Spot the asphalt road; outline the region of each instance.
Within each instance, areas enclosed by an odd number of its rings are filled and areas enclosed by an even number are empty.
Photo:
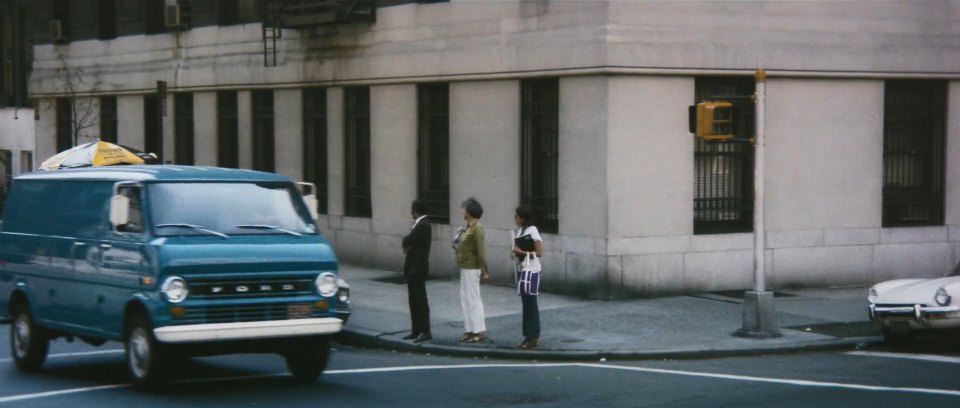
[[[960,406],[960,353],[944,350],[915,350],[905,354],[884,349],[699,360],[665,361],[596,361],[554,363],[530,361],[500,361],[400,353],[336,346],[328,371],[317,385],[299,386],[292,383],[280,358],[269,355],[234,355],[189,360],[165,392],[147,395],[127,387],[119,344],[95,348],[78,343],[54,342],[44,372],[29,375],[18,372],[9,359],[8,325],[1,325],[0,334],[0,407],[106,407],[119,406],[143,408],[177,406],[230,407],[243,406],[324,407],[339,406],[354,407],[591,406],[635,407],[747,407],[836,406],[851,407]]]

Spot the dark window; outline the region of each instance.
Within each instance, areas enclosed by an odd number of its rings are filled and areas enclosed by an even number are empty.
[[[707,234],[743,232],[753,231],[753,167],[754,149],[750,143],[708,143],[696,138],[694,153],[694,234]],[[754,93],[755,84],[752,78],[732,78],[702,77],[695,80],[695,102],[700,102],[710,97],[721,96],[748,96]],[[734,117],[743,119],[734,123],[735,132],[744,134],[750,137],[754,136],[753,104],[748,103],[737,108]],[[739,109],[744,109],[741,116]]]
[[[100,140],[101,140],[113,143],[117,143],[118,139],[117,96],[104,96],[100,98]]]
[[[190,165],[194,165],[194,126],[193,97],[193,93],[177,93],[174,97],[174,121],[175,155],[174,159],[177,164]]]
[[[944,208],[944,141],[946,117],[946,81],[906,80],[886,81],[885,87],[883,179],[883,212],[882,221],[884,227],[901,226],[942,225]]]
[[[559,83],[557,79],[522,80],[521,120],[521,203],[530,207],[534,212],[541,232],[557,233],[559,224],[558,193],[558,171],[559,95]]]
[[[305,180],[315,184],[317,188],[317,196],[319,203],[319,212],[326,215],[328,211],[327,130],[326,99],[326,90],[322,88],[303,89],[303,172]]]
[[[112,39],[117,37],[117,7],[116,0],[98,0],[98,29],[99,39]]]
[[[155,153],[160,161],[163,162],[162,122],[160,118],[160,113],[158,99],[157,95],[144,95],[144,126],[145,152],[150,153]]]
[[[71,0],[70,25],[71,36],[68,38],[72,41],[90,39],[94,39],[98,37],[98,19],[97,0]]]
[[[144,34],[144,7],[145,3],[142,1],[130,1],[126,0],[117,2],[117,26],[118,36]]]
[[[239,9],[237,0],[217,0],[217,7],[218,21],[219,25],[228,25],[237,24],[239,21]]]
[[[236,91],[219,91],[217,95],[217,130],[218,152],[218,166],[224,167],[239,168],[238,137],[238,104]]]
[[[58,21],[60,24],[63,41],[67,41],[71,38],[72,30],[72,17],[71,15],[72,9],[70,0],[54,0],[53,5],[54,8],[52,12],[53,18],[52,20]]]
[[[449,84],[444,83],[418,85],[418,198],[427,204],[427,213],[434,221],[448,222],[450,205],[449,198]]]
[[[273,91],[268,90],[264,91],[252,91],[252,98],[253,111],[252,124],[252,139],[253,169],[262,171],[271,172],[275,172],[275,163],[274,152],[275,148],[274,127],[274,110]]]
[[[13,53],[12,41],[13,35],[13,25],[11,20],[6,14],[0,14],[0,62],[11,60],[14,58]],[[6,106],[12,98],[13,94],[13,70],[7,67],[7,63],[0,63],[0,106]]]
[[[371,198],[370,148],[370,98],[369,87],[348,87],[344,89],[345,101],[344,147],[345,151],[345,215],[359,217],[372,217]]]
[[[74,145],[73,134],[73,104],[71,99],[65,98],[56,98],[56,146],[58,152],[66,150],[70,148]]]
[[[190,2],[191,10],[191,26],[195,27],[217,25],[217,6],[218,0],[193,0]]]
[[[144,10],[145,32],[147,34],[151,34],[162,33],[166,31],[164,18],[165,10],[165,0],[144,0]]]

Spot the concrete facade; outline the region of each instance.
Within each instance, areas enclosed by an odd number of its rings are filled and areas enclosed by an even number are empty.
[[[238,90],[240,167],[251,167],[251,90],[274,89],[277,172],[299,180],[302,176],[300,88],[327,86],[329,211],[318,220],[343,261],[399,270],[403,264],[399,243],[410,223],[408,208],[417,188],[417,83],[450,82],[450,224],[434,226],[433,274],[456,277],[449,240],[460,221],[460,201],[473,195],[484,204],[489,263],[495,280],[505,284],[512,279],[509,245],[513,209],[520,201],[520,91],[523,78],[559,77],[559,234],[545,235],[545,290],[599,297],[611,297],[750,288],[752,281],[752,233],[695,235],[693,231],[694,140],[687,128],[687,107],[694,102],[695,79],[700,76],[751,76],[756,68],[767,69],[766,272],[771,287],[860,284],[896,277],[943,276],[960,260],[960,75],[960,2],[824,2],[524,1],[484,2],[466,0],[435,4],[409,4],[378,9],[376,23],[284,31],[276,67],[264,67],[259,24],[197,28],[177,33],[36,46],[31,92],[43,105],[65,95],[58,74],[66,63],[90,76],[88,94],[117,94],[120,143],[143,147],[143,94],[152,92],[156,80],[167,80],[170,92],[194,92],[196,164],[216,164],[216,90]],[[944,225],[915,228],[881,227],[883,157],[884,80],[905,78],[948,80]],[[343,86],[370,85],[372,218],[344,217]],[[36,123],[37,158],[53,155],[55,115],[47,109]],[[172,114],[164,122],[165,158],[173,156]]]

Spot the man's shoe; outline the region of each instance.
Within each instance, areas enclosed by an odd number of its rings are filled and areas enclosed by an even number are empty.
[[[410,334],[402,338],[405,340],[413,340],[417,338],[422,334],[419,333],[411,332]]]
[[[413,342],[416,343],[420,343],[432,340],[432,334],[428,334],[424,333],[426,334],[421,334],[414,339]]]

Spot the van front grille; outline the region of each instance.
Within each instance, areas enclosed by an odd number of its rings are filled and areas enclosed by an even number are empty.
[[[302,304],[287,304],[266,304],[222,305],[199,307],[187,307],[184,315],[173,317],[173,322],[178,325],[191,324],[224,323],[285,320],[292,319],[318,317],[313,305],[308,303]]]
[[[280,278],[260,279],[248,278],[241,280],[217,280],[189,281],[190,297],[194,299],[268,298],[311,295],[315,294],[313,279],[301,278]]]

